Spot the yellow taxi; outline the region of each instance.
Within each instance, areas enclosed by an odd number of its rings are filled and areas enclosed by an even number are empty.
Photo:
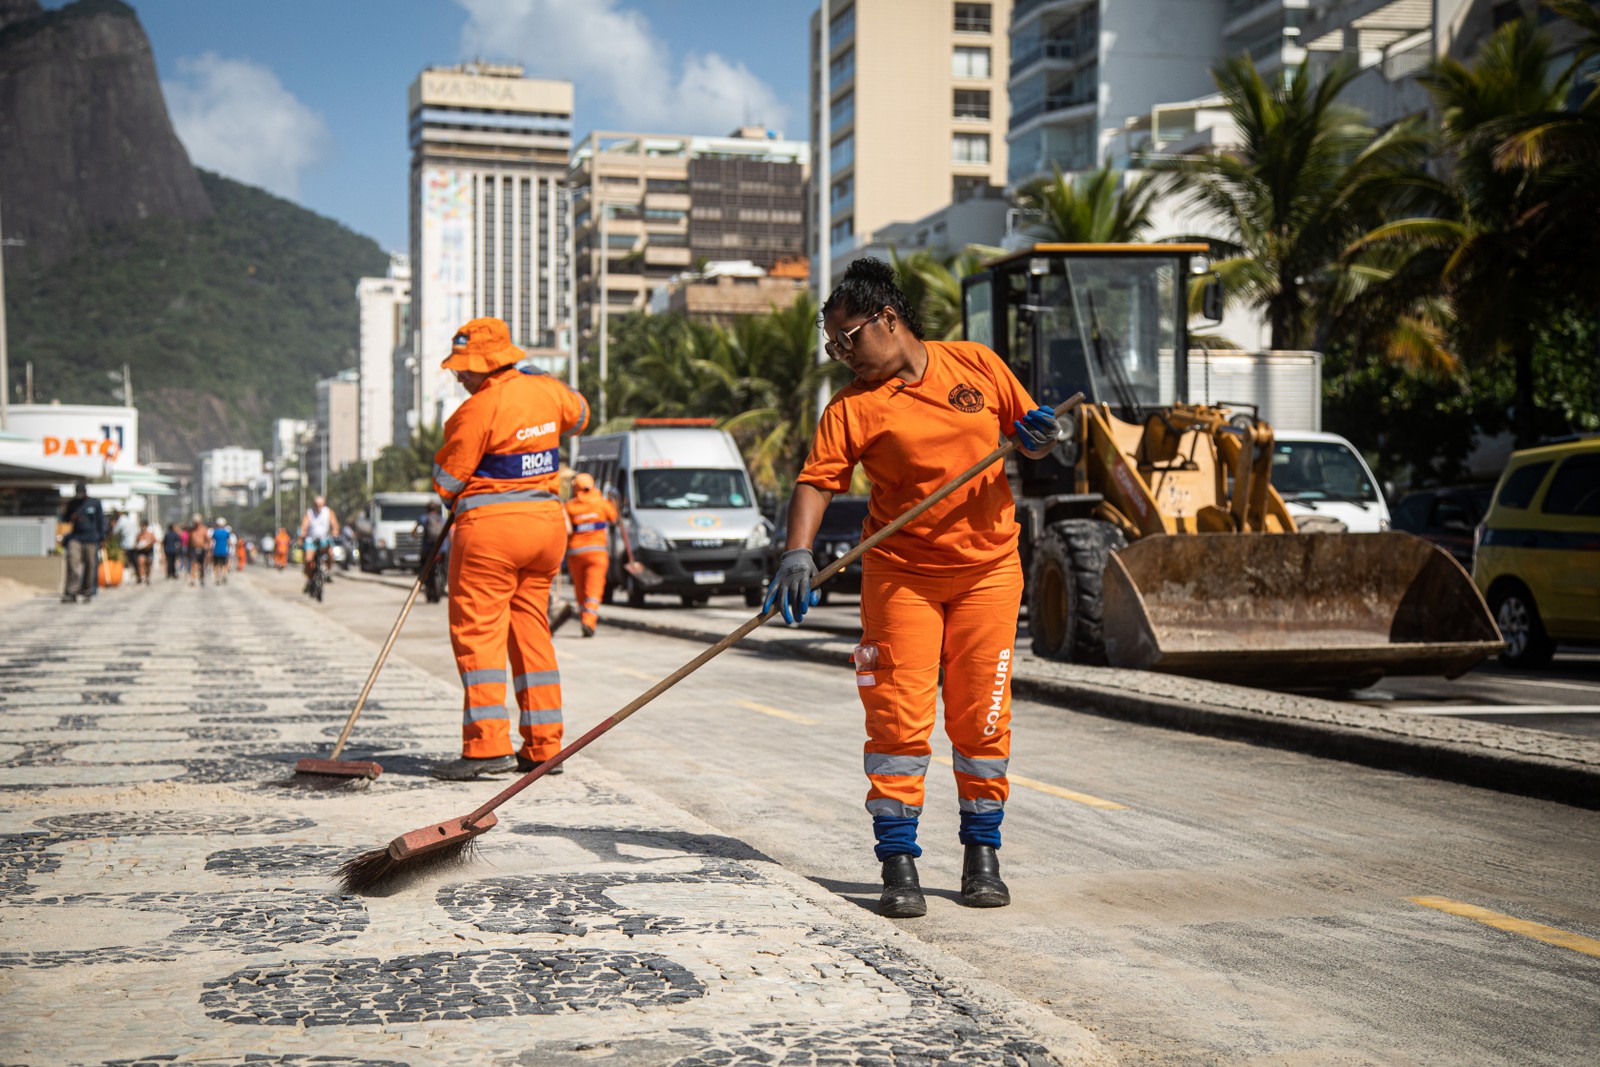
[[[1600,644],[1600,434],[1513,453],[1497,485],[1490,507],[1478,529],[1472,571],[1475,583],[1485,597],[1507,644],[1501,661],[1516,666],[1539,666],[1549,662],[1558,643]]]

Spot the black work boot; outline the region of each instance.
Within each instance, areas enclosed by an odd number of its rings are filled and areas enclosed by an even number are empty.
[[[1000,877],[997,850],[990,845],[967,844],[965,850],[961,887],[961,899],[963,904],[970,907],[987,908],[1007,906],[1011,901],[1008,888]]]
[[[880,914],[892,918],[907,918],[924,916],[927,910],[924,895],[920,886],[913,855],[899,854],[890,857],[882,862],[882,878],[884,887],[880,900]]]

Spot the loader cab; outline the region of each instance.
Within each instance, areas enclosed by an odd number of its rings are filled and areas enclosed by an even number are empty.
[[[963,280],[964,336],[996,350],[1038,403],[1057,403],[1081,391],[1089,404],[1107,404],[1122,421],[1140,425],[1148,414],[1187,397],[1188,297],[1192,259],[1208,252],[1205,245],[1090,245],[1044,244],[999,259]],[[1023,496],[1049,497],[1085,492],[1075,479],[1076,456],[1071,449],[1059,449],[1043,459],[1017,461]]]

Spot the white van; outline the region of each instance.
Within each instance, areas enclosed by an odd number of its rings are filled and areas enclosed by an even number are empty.
[[[743,594],[748,605],[759,606],[765,587],[772,527],[760,513],[743,459],[731,435],[714,427],[713,419],[638,419],[630,431],[576,439],[575,471],[591,473],[599,487],[616,502],[636,560],[664,579],[648,591],[678,595],[686,606],[702,604],[713,594]],[[626,574],[627,554],[619,532],[612,530],[606,600],[622,588],[630,605],[642,605],[647,589]]]
[[[1271,484],[1283,498],[1295,522],[1305,532],[1381,532],[1391,529],[1390,513],[1376,479],[1357,449],[1343,436],[1327,432],[1283,431],[1275,434]]]

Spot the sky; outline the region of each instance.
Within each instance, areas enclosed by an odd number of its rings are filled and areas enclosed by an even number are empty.
[[[149,37],[174,126],[195,164],[283,196],[375,239],[386,250],[406,250],[409,152],[406,139],[406,91],[422,69],[475,59],[521,63],[530,77],[565,78],[575,84],[574,141],[595,129],[722,135],[750,121],[803,139],[806,108],[807,28],[815,0],[129,0]]]

